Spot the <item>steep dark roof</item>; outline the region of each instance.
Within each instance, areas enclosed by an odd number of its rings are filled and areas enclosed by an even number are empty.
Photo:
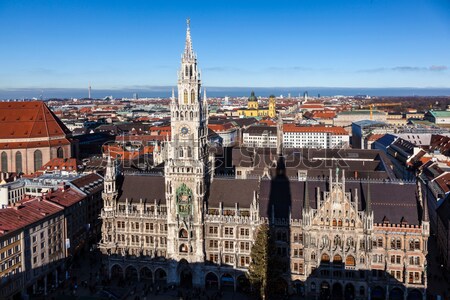
[[[253,135],[261,135],[264,133],[272,135],[276,135],[277,133],[277,127],[275,126],[257,125],[253,125],[244,130],[244,133],[247,133]]]
[[[152,203],[156,200],[159,204],[165,204],[166,201],[165,196],[165,181],[163,176],[148,175],[148,174],[143,173],[141,174],[127,174],[123,175],[119,181],[119,202],[125,202],[126,199],[128,199],[129,203],[134,202],[139,202],[141,198],[143,202]]]
[[[420,221],[418,209],[416,190],[416,185],[409,183],[402,184],[394,182],[380,182],[376,181],[370,183],[371,200],[375,223],[382,223],[385,217],[393,224],[400,224],[402,219],[406,220],[410,225],[419,225]],[[291,217],[294,219],[302,219],[302,209],[304,205],[305,189],[305,182],[301,181],[284,180],[280,179],[270,180],[265,179],[261,181],[260,188],[260,214],[264,217],[271,217],[271,208],[274,204],[275,214],[276,218],[289,218],[289,207],[291,207]],[[367,192],[367,181],[360,181],[352,180],[346,182],[346,192],[350,192],[351,199],[355,199],[355,189],[357,189],[359,203],[358,207],[360,211],[366,210]],[[314,180],[308,179],[308,189],[310,208],[316,208],[317,200],[317,187],[319,187],[323,198],[322,192],[328,191],[328,184],[327,180]]]
[[[215,207],[219,206],[219,202],[223,202],[223,205],[229,207],[234,207],[236,202],[241,207],[249,208],[251,203],[253,199],[253,195],[254,191],[258,191],[258,187],[259,179],[245,179],[223,178],[215,178],[211,184],[208,202],[209,206]]]

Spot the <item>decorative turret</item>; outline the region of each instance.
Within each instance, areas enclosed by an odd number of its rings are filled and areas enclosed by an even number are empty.
[[[106,211],[114,209],[117,196],[116,182],[117,178],[117,165],[116,160],[112,160],[111,156],[108,155],[106,168],[104,180],[104,189],[102,195],[104,202],[104,210]]]
[[[423,198],[422,195],[422,189],[420,183],[418,183],[418,187],[419,195],[420,199],[419,199],[422,204],[423,207],[422,212],[422,235],[428,237],[429,235],[430,228],[430,224],[428,206],[428,183],[427,181],[425,188],[425,194]]]
[[[373,228],[373,215],[371,199],[370,182],[369,177],[367,180],[367,188],[366,203],[366,207],[365,211],[366,217],[365,229],[369,231],[371,231]]]
[[[303,222],[304,226],[312,225],[311,224],[311,215],[310,202],[309,195],[308,180],[306,180],[304,184],[304,198],[303,217]]]

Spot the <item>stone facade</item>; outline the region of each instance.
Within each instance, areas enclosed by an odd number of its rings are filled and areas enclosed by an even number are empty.
[[[280,144],[274,160],[261,177],[227,178],[214,177],[214,158],[209,153],[206,141],[207,119],[207,103],[200,99],[200,81],[188,26],[185,51],[183,55],[178,85],[178,99],[172,96],[171,111],[171,140],[164,148],[167,153],[164,163],[164,175],[155,173],[122,173],[117,162],[109,158],[104,183],[102,218],[102,238],[99,247],[108,258],[109,275],[148,281],[158,285],[180,285],[245,290],[249,287],[245,276],[251,261],[250,254],[259,225],[269,223],[276,240],[277,254],[282,259],[284,272],[279,288],[279,293],[297,293],[317,297],[329,295],[351,299],[383,299],[388,296],[424,298],[426,286],[426,248],[429,229],[426,206],[422,204],[421,190],[412,182],[347,179],[344,170],[330,169],[328,177],[307,177],[307,171],[295,177],[287,177]]]

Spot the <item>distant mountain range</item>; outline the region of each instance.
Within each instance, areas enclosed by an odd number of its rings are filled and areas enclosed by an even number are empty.
[[[410,88],[406,87],[396,88],[362,88],[318,87],[269,87],[265,88],[257,87],[206,87],[208,97],[222,97],[227,96],[234,97],[241,96],[245,97],[250,95],[251,91],[255,91],[256,95],[266,97],[272,94],[278,96],[282,95],[286,98],[289,94],[293,97],[303,96],[304,92],[308,92],[308,95],[313,97],[322,96],[335,96],[339,95],[348,96],[364,95],[375,96],[450,96],[450,88]],[[35,98],[39,99],[60,98],[83,98],[88,96],[88,90],[79,88],[20,88],[15,89],[0,89],[0,99],[28,99]],[[103,98],[107,96],[112,96],[115,98],[133,98],[135,92],[140,98],[147,97],[154,97],[167,98],[171,96],[173,86],[156,86],[154,87],[147,87],[116,89],[98,89],[92,88],[91,95],[94,98]]]

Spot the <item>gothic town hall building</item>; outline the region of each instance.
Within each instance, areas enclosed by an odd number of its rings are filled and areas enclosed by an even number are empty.
[[[163,173],[123,173],[118,163],[109,157],[104,181],[101,250],[108,258],[108,270],[111,277],[129,278],[158,285],[185,285],[221,289],[248,290],[248,282],[245,275],[251,261],[250,254],[258,226],[264,223],[270,224],[276,240],[277,254],[282,258],[284,275],[279,284],[281,294],[295,293],[319,299],[424,299],[427,285],[426,262],[429,223],[425,197],[417,183],[399,181],[390,169],[388,159],[380,152],[368,150],[342,150],[324,149],[306,153],[305,149],[283,151],[281,146],[276,149],[232,149],[233,176],[219,176],[216,160],[207,141],[208,125],[208,110],[206,98],[201,96],[201,81],[188,24],[185,47],[178,76],[178,97],[171,96],[171,139],[161,148],[164,152]]]

